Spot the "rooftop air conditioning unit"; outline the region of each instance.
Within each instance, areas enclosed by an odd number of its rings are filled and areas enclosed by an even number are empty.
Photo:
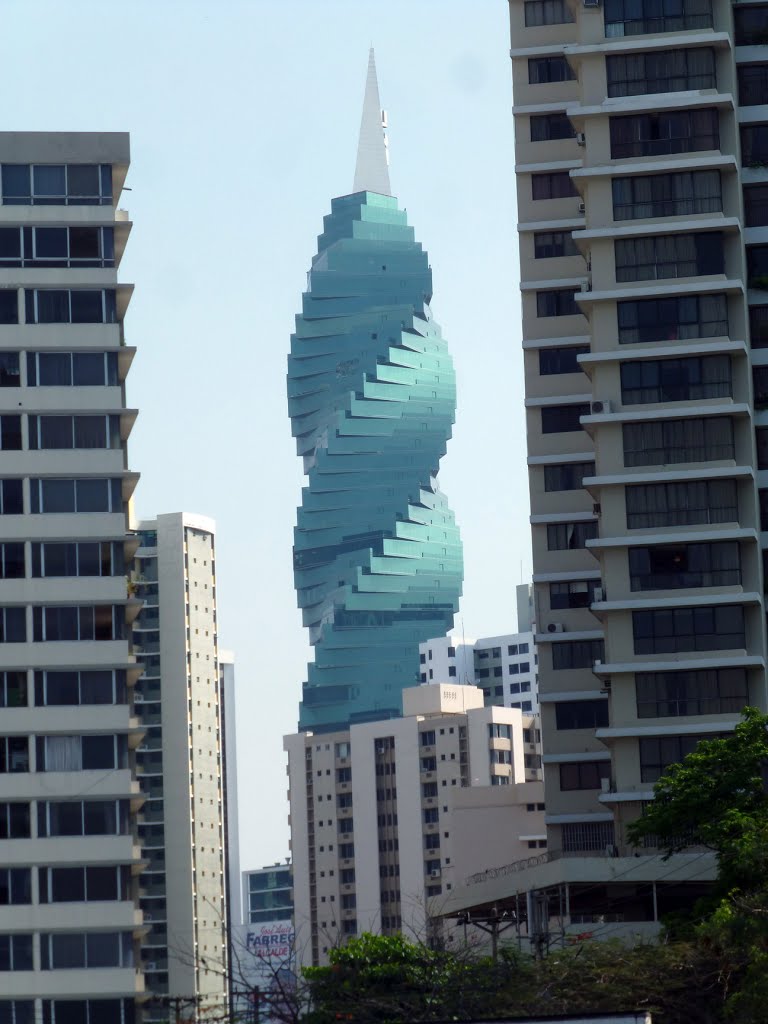
[[[586,142],[585,133],[581,132],[576,132],[576,139],[578,146],[585,146]]]
[[[578,212],[583,215],[586,211],[586,206],[584,202],[582,202],[584,201],[580,202],[578,208]]]
[[[550,623],[547,627],[547,632],[552,634],[557,633],[561,633],[565,631],[565,626],[561,623]]]
[[[605,601],[605,591],[603,587],[599,586],[594,589],[593,599],[595,603],[600,603]]]
[[[591,402],[590,409],[592,415],[596,415],[608,413],[612,412],[612,405],[610,400],[596,400]]]

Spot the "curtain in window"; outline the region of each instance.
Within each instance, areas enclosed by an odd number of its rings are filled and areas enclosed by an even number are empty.
[[[37,290],[36,294],[37,300],[37,323],[68,323],[70,319],[69,292],[64,290]]]
[[[107,418],[103,416],[75,416],[74,421],[74,448],[83,449],[107,448]]]
[[[45,770],[50,772],[81,771],[82,767],[81,737],[77,736],[47,736],[45,740]]]

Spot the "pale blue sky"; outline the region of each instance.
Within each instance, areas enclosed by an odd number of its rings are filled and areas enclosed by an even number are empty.
[[[456,361],[459,395],[457,424],[440,477],[463,533],[466,590],[457,626],[476,636],[515,630],[514,586],[530,573],[513,159],[508,25],[506,0],[67,0],[5,0],[0,48],[4,130],[126,130],[131,133],[132,165],[122,202],[135,223],[120,275],[137,286],[126,321],[127,341],[139,348],[128,382],[128,402],[141,410],[129,447],[131,467],[142,474],[135,505],[140,517],[180,510],[201,512],[217,519],[220,640],[236,652],[242,867],[253,867],[286,856],[288,836],[282,734],[294,730],[308,650],[292,587],[292,531],[302,478],[290,432],[285,395],[286,354],[305,276],[331,197],[350,192],[369,44],[375,45],[382,102],[389,114],[392,186],[429,254],[434,276],[433,309]]]

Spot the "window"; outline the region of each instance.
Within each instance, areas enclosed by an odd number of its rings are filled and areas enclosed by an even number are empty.
[[[336,770],[337,783],[349,783],[352,779],[352,772],[351,767],[343,767]]]
[[[535,27],[547,25],[555,25],[571,23],[575,20],[565,0],[525,0],[524,7],[526,27]]]
[[[748,282],[749,286],[759,288],[764,290],[768,289],[768,245],[752,246],[747,248],[747,264]]]
[[[341,884],[355,884],[355,868],[347,868],[340,871],[340,878]]]
[[[614,827],[613,822],[596,822],[592,823],[585,823],[563,824],[561,832],[563,853],[586,852],[596,851],[604,854],[606,848],[614,845]]]
[[[592,668],[595,662],[604,660],[604,640],[583,640],[581,641],[566,641],[551,644],[553,670],[561,670],[581,668]]]
[[[611,158],[616,159],[715,150],[720,148],[718,113],[713,107],[693,110],[678,110],[610,117]]]
[[[41,966],[43,970],[113,967],[133,967],[133,940],[131,932],[58,932],[56,933],[41,933]]]
[[[53,478],[37,479],[30,479],[31,509],[32,513],[59,513],[122,512],[122,484],[120,478],[104,479],[57,479]]]
[[[103,605],[92,606],[34,606],[33,611],[33,628],[34,640],[39,642],[109,640],[121,639],[124,631],[124,618],[121,606]]]
[[[628,529],[638,529],[716,523],[735,523],[739,519],[736,481],[732,480],[697,481],[625,486],[625,497]]]
[[[543,200],[574,197],[578,194],[568,171],[561,172],[541,173],[531,174],[532,194],[532,200]]]
[[[0,971],[29,971],[33,970],[32,945],[32,933],[25,934],[0,934]]]
[[[42,1024],[132,1024],[134,1017],[133,1001],[118,999],[97,999],[81,1000],[66,999],[68,1000],[43,1000],[43,1017]]]
[[[22,446],[21,429],[21,415],[0,415],[0,448],[3,450],[21,450]]]
[[[763,105],[768,94],[768,66],[761,64],[741,64],[737,66],[739,106]]]
[[[759,167],[768,165],[768,124],[763,123],[742,126],[740,130],[742,157],[742,166],[749,167]]]
[[[112,205],[112,169],[110,164],[34,165],[24,164],[3,164],[1,169],[2,177],[2,196],[4,205]]]
[[[581,255],[573,240],[571,233],[566,231],[556,231],[554,232],[535,232],[533,236],[534,242],[534,258],[537,259]]]
[[[753,378],[753,390],[755,409],[764,409],[768,408],[768,367],[764,366],[753,366],[752,374]]]
[[[547,550],[572,550],[585,548],[588,540],[595,539],[598,535],[598,528],[597,519],[583,522],[547,524]]]
[[[529,652],[529,647],[528,643],[519,643],[519,654],[525,654]]]
[[[717,606],[687,607],[632,612],[635,654],[673,653],[684,651],[736,650],[746,648],[744,613],[742,606]]]
[[[490,750],[490,760],[491,764],[511,765],[511,751],[507,750]]]
[[[450,658],[455,657],[456,651],[455,647],[453,646],[449,646],[447,650],[447,656]]]
[[[12,387],[17,389],[20,385],[19,353],[10,351],[0,351],[0,388]]]
[[[25,773],[29,771],[29,738],[25,736],[0,736],[0,774],[11,773]]]
[[[518,645],[514,644],[515,645],[508,645],[507,650],[508,655],[518,655]]]
[[[733,714],[740,712],[748,702],[748,688],[746,671],[742,668],[706,669],[643,673],[635,673],[635,682],[638,718],[676,717]]]
[[[436,741],[436,735],[434,730],[426,730],[419,733],[419,741],[422,746],[434,745]]]
[[[697,213],[713,213],[723,211],[723,201],[719,171],[694,171],[675,174],[646,174],[636,177],[613,178],[613,220],[640,220],[650,217],[669,217]]]
[[[685,588],[731,586],[741,584],[739,548],[738,542],[723,542],[629,548],[629,563],[631,590],[659,590]]]
[[[758,45],[768,42],[768,25],[766,21],[766,14],[764,6],[750,6],[739,4],[733,7],[735,30],[735,42],[737,46],[752,45]]]
[[[0,671],[0,708],[10,708],[23,707],[27,705],[27,678],[26,671]]]
[[[125,670],[61,670],[35,671],[35,706],[69,706],[103,704],[123,704],[127,702],[126,676]]]
[[[119,381],[118,375],[117,356],[116,352],[60,352],[31,352],[27,354],[27,377],[29,386],[117,386]]]
[[[588,346],[566,346],[568,347],[543,348],[539,350],[539,375],[550,375],[579,373],[583,372],[578,360],[578,356],[588,354],[590,350]]]
[[[116,542],[86,543],[32,543],[32,574],[33,578],[44,577],[105,576],[123,575],[125,571],[123,544]]]
[[[22,479],[0,479],[0,515],[23,514],[23,500]]]
[[[448,676],[451,677],[456,677],[457,673],[456,666],[449,666],[448,671]]]
[[[576,137],[573,126],[565,112],[552,113],[530,116],[530,142],[554,141]]]
[[[563,701],[555,703],[556,730],[589,729],[594,729],[608,726],[608,700],[582,700],[580,701]]]
[[[37,770],[47,772],[64,772],[127,768],[127,741],[126,736],[106,735],[67,735],[45,736],[37,738]]]
[[[541,408],[542,433],[550,433],[573,432],[582,430],[580,417],[589,415],[590,411],[589,402],[584,404],[555,406],[546,406]]]
[[[594,600],[594,591],[600,584],[600,580],[580,580],[549,584],[551,610],[558,610],[576,608],[588,608]]]
[[[0,868],[0,906],[31,904],[31,870],[27,868]],[[12,833],[2,838],[16,838]],[[29,828],[23,835],[29,837]],[[26,805],[28,817],[29,805]]]
[[[545,491],[550,492],[580,489],[583,485],[583,478],[593,476],[595,472],[595,462],[575,462],[571,463],[548,465],[544,466],[544,473]]]
[[[637,54],[610,55],[606,57],[607,85],[607,96],[614,97],[716,88],[715,59],[714,50],[710,48],[679,48],[670,50],[650,51]]]
[[[710,0],[663,0],[645,0],[639,4],[634,0],[605,0],[604,11],[605,34],[608,38],[642,34],[652,34],[713,27],[713,18]]]
[[[26,802],[6,802],[0,804],[0,839],[25,838],[30,838],[30,804]],[[2,883],[5,876],[0,870],[0,906],[3,902],[2,893]]]
[[[537,318],[576,315],[581,313],[575,299],[576,291],[572,289],[556,289],[536,292],[537,312]]]
[[[528,59],[528,76],[529,84],[541,84],[562,82],[576,79],[575,74],[564,55],[533,58]]]
[[[735,459],[735,451],[732,418],[719,416],[708,418],[696,418],[638,423],[625,423],[623,427],[624,461],[626,467],[729,460]]]
[[[610,778],[610,761],[589,761],[561,764],[559,768],[560,780],[560,787],[561,791],[584,790],[593,790],[601,788],[601,780]]]
[[[728,397],[732,397],[731,360],[726,354],[717,356],[691,357],[679,359],[645,360],[621,363],[622,404],[660,403]]]
[[[624,239],[618,239],[614,242],[616,277],[618,282],[700,276],[724,273],[724,255],[722,235],[718,232],[700,232]]]
[[[437,765],[436,758],[432,756],[420,758],[420,772],[435,772]]]
[[[702,296],[684,296],[672,298],[617,302],[619,341],[623,345],[667,340],[682,340],[728,336],[728,320],[726,298],[724,294]]]
[[[16,324],[19,322],[18,317],[18,292],[14,289],[0,289],[0,324]]]
[[[354,858],[354,842],[339,843],[339,857],[342,859],[350,859]]]
[[[17,643],[26,642],[27,637],[26,628],[26,608],[22,607],[0,607],[0,643]]]
[[[25,293],[26,319],[28,324],[72,323],[104,323],[111,324],[117,322],[115,289],[87,290],[59,289],[26,289]]]
[[[511,726],[507,724],[497,723],[490,723],[488,726],[489,738],[502,738],[510,740],[511,738]]]
[[[745,211],[745,222],[747,226],[768,226],[768,185],[761,184],[744,187],[743,191]],[[749,309],[752,315],[753,309]]]
[[[427,782],[422,784],[422,797],[426,799],[437,797],[437,792],[438,788],[436,782]]]
[[[353,818],[343,818],[338,820],[337,824],[338,828],[338,833],[341,835],[350,835],[354,830]]]
[[[121,442],[119,416],[114,415],[72,416],[34,416],[29,416],[29,446],[31,450],[44,449],[76,449],[119,448]]]
[[[5,543],[0,543],[0,578],[6,579],[15,578],[24,578],[25,574],[24,544],[19,542],[7,542]]]
[[[104,800],[87,800],[85,801],[37,801],[38,819],[38,836],[43,837],[102,835],[127,835],[129,823],[128,801]]]
[[[114,244],[113,227],[73,226],[63,227],[0,227],[0,267],[114,267]]]
[[[713,738],[713,734],[705,735],[673,736],[657,738],[640,738],[639,743],[639,750],[641,774],[641,781],[645,783],[655,783],[672,764],[680,763],[687,755],[695,750],[701,740]]]

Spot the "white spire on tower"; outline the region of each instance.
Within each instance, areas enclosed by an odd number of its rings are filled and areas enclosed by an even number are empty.
[[[388,154],[386,134],[386,112],[381,110],[373,46],[369,51],[367,76],[354,181],[353,192],[368,191],[391,196],[388,165]]]

